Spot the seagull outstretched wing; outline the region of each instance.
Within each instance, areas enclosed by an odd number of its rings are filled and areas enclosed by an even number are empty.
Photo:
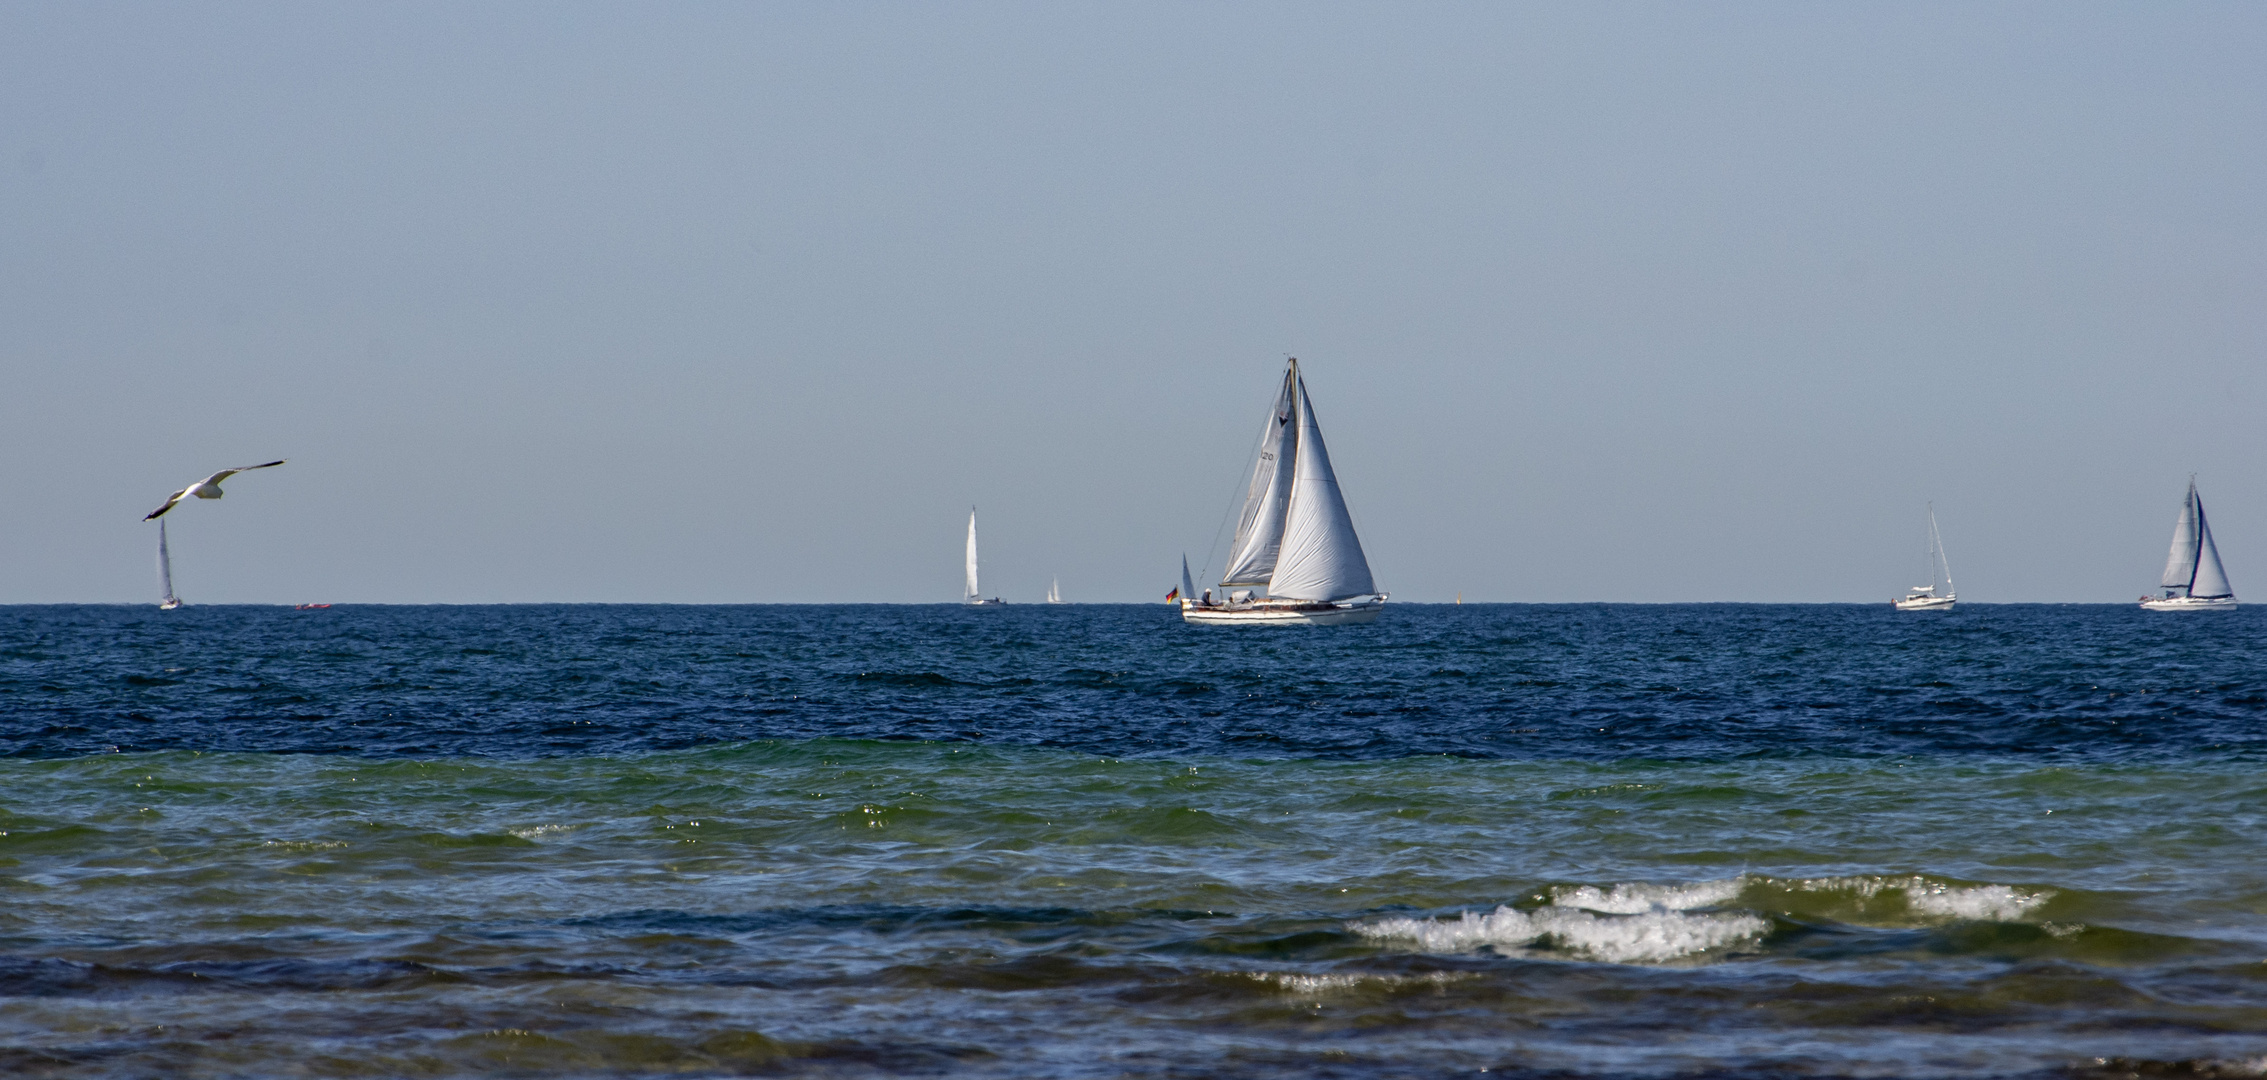
[[[145,516],[144,521],[155,519],[164,515],[186,495],[190,489],[185,488],[171,494],[162,505]]]
[[[219,499],[224,494],[218,486],[222,481],[241,472],[271,467],[286,463],[285,458],[256,465],[221,470],[173,494],[158,508],[144,517],[145,521],[157,518],[165,514],[183,498],[192,495],[207,499]]]

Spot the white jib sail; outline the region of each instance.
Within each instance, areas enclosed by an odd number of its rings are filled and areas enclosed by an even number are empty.
[[[169,602],[176,600],[171,578],[169,549],[167,539],[165,522],[161,519],[160,538],[157,554],[157,566],[163,592],[163,600]]]
[[[975,507],[972,507],[968,528],[966,547],[966,568],[965,601],[974,602],[980,598],[978,570],[978,550]]]
[[[2194,504],[2198,538],[2196,572],[2187,594],[2193,597],[2213,599],[2233,596],[2232,589],[2227,579],[2201,503],[2201,496],[2194,496]]]
[[[2163,588],[2179,590],[2181,595],[2187,595],[2197,574],[2199,543],[2198,521],[2199,499],[2192,479],[2179,516],[2161,583]]]
[[[1233,586],[1266,585],[1275,570],[1285,527],[1285,514],[1291,491],[1296,442],[1293,398],[1297,375],[1296,360],[1288,367],[1284,383],[1264,428],[1252,478],[1221,584]]]
[[[1267,591],[1271,597],[1316,601],[1332,601],[1375,593],[1372,575],[1350,517],[1302,380],[1297,384],[1297,454],[1280,555]]]
[[[1191,600],[1196,599],[1196,593],[1192,581],[1185,554],[1182,558],[1179,598]]]

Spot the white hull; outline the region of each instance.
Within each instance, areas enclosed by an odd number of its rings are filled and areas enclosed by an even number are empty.
[[[1908,611],[1951,610],[1955,604],[1955,597],[1949,596],[1941,597],[1924,596],[1892,600],[1895,610]]]
[[[1332,604],[1264,600],[1245,604],[1209,605],[1185,599],[1180,602],[1185,623],[1205,625],[1261,626],[1366,624],[1374,621],[1382,610],[1384,599]]]
[[[183,602],[178,599],[170,598],[161,602],[158,606],[160,610],[172,610],[177,609],[183,606]]]
[[[2142,598],[2139,605],[2143,610],[2164,611],[2232,610],[2238,607],[2236,598],[2230,596],[2213,598],[2176,597],[2170,598]]]

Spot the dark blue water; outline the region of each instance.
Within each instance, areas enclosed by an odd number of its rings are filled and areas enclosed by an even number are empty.
[[[37,1076],[1435,1076],[2234,1076],[2267,1071],[2267,621],[2255,612],[2152,614],[2121,606],[1985,606],[1903,615],[1884,606],[1394,606],[1372,627],[1198,629],[1160,606],[671,607],[0,607],[0,1072]]]
[[[1320,634],[1235,633],[1184,627],[1164,605],[966,610],[958,605],[339,607],[315,612],[263,607],[14,607],[0,621],[0,692],[10,703],[0,751],[15,757],[177,749],[389,755],[611,755],[761,738],[926,739],[1063,748],[1104,755],[1193,754],[1377,758],[1446,754],[1492,758],[1713,758],[1804,753],[2053,755],[2093,761],[2198,753],[2253,755],[2267,747],[2267,628],[2252,610],[2184,618],[2117,606],[1968,606],[1940,618],[1870,605],[1405,605],[1383,623]]]

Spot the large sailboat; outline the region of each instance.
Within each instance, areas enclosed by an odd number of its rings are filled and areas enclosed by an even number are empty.
[[[969,521],[966,544],[966,577],[964,603],[975,606],[998,605],[1005,603],[1001,598],[982,598],[979,586],[976,510],[972,507]]]
[[[1322,625],[1372,622],[1389,596],[1377,590],[1334,472],[1295,359],[1291,360],[1265,426],[1246,499],[1219,587],[1191,597],[1184,588],[1178,598],[1185,621],[1202,624],[1251,625]]]
[[[1892,601],[1896,610],[1952,610],[1956,599],[1948,564],[1931,503],[1928,508],[1928,538],[1926,555],[1927,569],[1930,576],[1929,584],[1912,587],[1906,596]],[[1942,591],[1937,590],[1941,580]]]
[[[2202,503],[2192,476],[2177,523],[2158,596],[2140,598],[2140,606],[2146,610],[2161,611],[2232,610],[2238,606],[2213,540]]]
[[[162,610],[172,610],[181,607],[184,603],[175,595],[171,574],[169,549],[166,532],[166,522],[160,520],[160,539],[157,552],[157,566],[163,594],[162,599],[158,606]]]

